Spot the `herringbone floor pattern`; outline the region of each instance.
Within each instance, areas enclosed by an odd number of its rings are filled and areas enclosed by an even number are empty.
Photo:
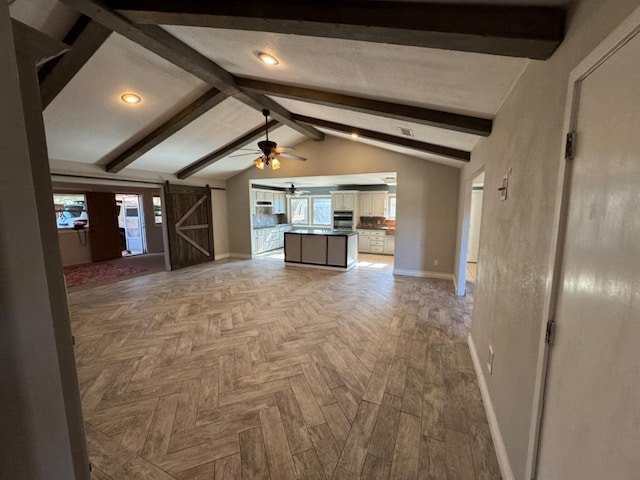
[[[284,266],[279,260],[223,261],[174,272],[163,272],[69,294],[81,392],[94,479],[215,480],[357,479],[489,479],[500,478],[482,402],[465,340],[470,320],[470,299],[455,297],[450,282],[394,276],[390,272],[359,269],[344,273]]]

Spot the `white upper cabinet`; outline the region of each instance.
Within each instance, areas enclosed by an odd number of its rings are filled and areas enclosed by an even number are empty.
[[[386,216],[386,192],[361,192],[359,196],[359,209],[358,216],[378,216],[382,217]]]
[[[332,211],[339,210],[354,211],[356,207],[357,192],[331,192],[332,204]]]

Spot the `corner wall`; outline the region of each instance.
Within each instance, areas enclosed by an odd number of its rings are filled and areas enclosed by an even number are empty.
[[[485,166],[485,193],[482,214],[478,276],[476,284],[472,335],[480,360],[485,359],[491,344],[495,355],[492,375],[487,372],[485,362],[481,363],[490,398],[506,448],[508,459],[516,479],[526,479],[527,458],[531,450],[529,439],[534,406],[534,394],[542,325],[544,320],[544,299],[551,273],[548,269],[554,223],[554,213],[560,163],[564,135],[563,124],[569,73],[614,27],[640,3],[636,0],[584,0],[570,13],[567,38],[549,61],[531,61],[496,116],[492,136],[481,140],[473,151],[471,163],[463,169],[460,179],[460,203],[464,202],[464,182],[481,167]],[[503,176],[511,169],[508,201],[500,201],[498,190]],[[462,230],[462,214],[457,225]]]
[[[251,254],[251,238],[249,181],[264,178],[283,178],[283,186],[287,179],[299,177],[397,171],[397,217],[395,268],[400,271],[410,272],[416,275],[431,273],[453,275],[456,238],[456,222],[458,206],[459,168],[452,167],[370,146],[357,141],[345,140],[327,135],[324,141],[318,142],[310,140],[296,146],[296,153],[309,159],[305,162],[285,160],[278,171],[250,168],[226,181],[229,209],[229,231],[230,251],[236,255],[247,256]],[[433,264],[438,259],[438,265]]]

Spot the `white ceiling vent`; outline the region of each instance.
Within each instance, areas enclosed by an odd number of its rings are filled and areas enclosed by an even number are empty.
[[[403,136],[413,137],[414,135],[414,133],[412,129],[403,127],[398,127]]]

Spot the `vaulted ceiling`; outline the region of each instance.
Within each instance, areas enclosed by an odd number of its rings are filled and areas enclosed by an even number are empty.
[[[130,169],[158,173],[226,179],[252,166],[255,155],[238,156],[264,138],[262,108],[271,109],[270,138],[280,145],[294,145],[308,139],[322,141],[324,134],[351,138],[352,131],[360,134],[357,140],[429,160],[455,166],[464,165],[479,138],[490,135],[494,116],[529,61],[545,61],[563,40],[566,0],[518,1],[443,1],[435,2],[377,1],[307,2],[267,1],[207,2],[184,0],[177,2],[141,0],[15,0],[9,4],[13,18],[71,46],[69,52],[41,67],[40,76],[48,148],[53,168],[59,162],[96,165],[108,172],[125,175]],[[126,91],[138,94],[143,100],[132,106],[119,99]],[[279,65],[267,65],[257,58],[260,51],[277,57]]]

